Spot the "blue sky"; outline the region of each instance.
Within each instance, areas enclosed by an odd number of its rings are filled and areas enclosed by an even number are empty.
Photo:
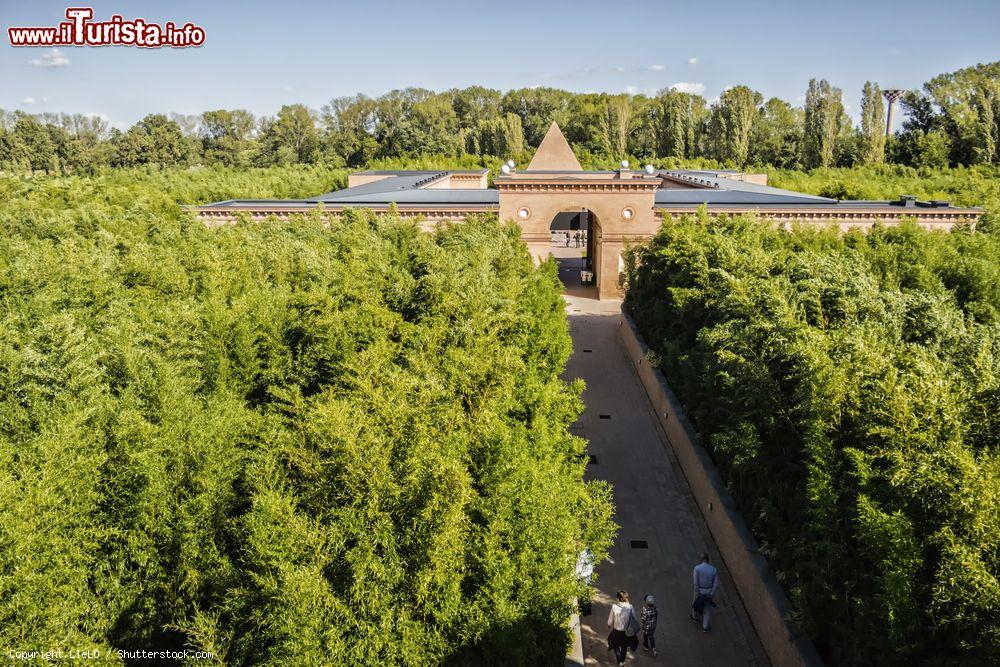
[[[213,108],[248,108],[256,114],[274,114],[283,103],[301,102],[317,109],[333,97],[361,92],[374,96],[399,87],[418,86],[438,90],[477,84],[503,89],[547,85],[575,91],[650,92],[677,84],[713,99],[727,86],[742,84],[800,105],[809,77],[826,78],[843,89],[849,112],[856,116],[861,86],[869,78],[886,87],[914,88],[937,74],[1000,58],[1000,1],[802,2],[757,0],[738,2],[605,1],[395,2],[271,2],[249,1],[92,2],[97,21],[116,13],[160,23],[192,21],[207,30],[206,44],[200,48],[150,50],[125,47],[44,49],[11,47],[5,31],[10,25],[50,26],[62,20],[67,2],[0,0],[0,18],[4,28],[0,50],[0,108],[99,114],[121,128],[152,112],[198,113]]]

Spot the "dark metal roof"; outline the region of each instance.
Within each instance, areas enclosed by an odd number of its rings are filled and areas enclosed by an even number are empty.
[[[432,174],[441,173],[441,170],[363,170],[365,171],[353,172],[357,175],[378,175],[401,176],[405,176],[413,174]],[[489,171],[484,168],[476,170],[448,170],[444,173],[453,174],[472,174],[481,175]]]
[[[384,191],[373,191],[355,192],[364,186],[357,188],[350,188],[333,194],[338,196],[324,196],[308,201],[329,204],[342,204],[361,205],[370,203],[375,204],[386,204],[394,202],[400,204],[433,204],[440,205],[457,204],[499,204],[499,191],[494,189],[403,189]]]
[[[721,190],[731,192],[752,193],[774,197],[794,198],[798,200],[810,200],[816,202],[823,202],[834,203],[835,199],[802,193],[730,178],[718,177],[718,173],[739,173],[723,171],[680,170],[666,170],[661,173],[679,180],[691,182],[700,188],[688,191],[680,190],[669,190],[669,192],[700,192],[704,193],[706,189]]]
[[[395,192],[414,189],[448,175],[446,171],[409,171],[360,185],[330,192],[313,197],[308,201],[334,202],[342,199],[369,195]]]
[[[752,208],[780,210],[805,207],[814,210],[847,209],[881,210],[904,213],[912,211],[915,215],[924,210],[977,212],[982,209],[954,207],[946,202],[919,202],[910,197],[894,201],[842,201],[719,176],[723,173],[737,173],[724,170],[659,170],[657,176],[691,184],[691,188],[660,188],[654,194],[654,208],[694,208],[703,204],[718,209],[746,210]],[[389,176],[369,183],[330,192],[306,199],[274,200],[230,200],[212,203],[201,208],[251,207],[263,209],[289,207],[309,208],[320,205],[383,208],[393,203],[406,207],[451,207],[493,209],[499,205],[499,190],[490,188],[451,189],[426,187],[432,183],[451,174],[484,174],[486,169],[458,171],[408,170],[367,171],[361,174]],[[568,177],[582,172],[547,171],[534,173]],[[614,170],[585,173],[614,174]],[[910,199],[909,205],[904,205],[904,199]]]
[[[269,200],[250,199],[245,200],[227,200],[215,202],[201,206],[201,208],[223,208],[241,206],[273,207],[278,208],[292,206],[308,206],[312,204],[309,200],[297,199]]]
[[[655,205],[746,204],[770,205],[775,204],[824,205],[836,204],[836,200],[805,195],[781,190],[775,188],[770,191],[759,191],[728,189],[661,189],[656,191],[654,200]]]

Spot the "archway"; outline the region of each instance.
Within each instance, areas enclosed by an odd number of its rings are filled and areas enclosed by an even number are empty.
[[[567,288],[583,288],[597,286],[597,277],[595,257],[595,250],[597,242],[597,218],[591,210],[584,208],[578,208],[573,210],[565,210],[556,212],[549,225],[550,245],[550,253],[560,266],[560,277]]]

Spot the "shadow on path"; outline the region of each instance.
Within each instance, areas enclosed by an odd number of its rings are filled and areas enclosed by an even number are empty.
[[[622,527],[607,561],[599,565],[591,614],[580,619],[586,665],[615,665],[614,657],[606,647],[606,622],[616,590],[627,589],[638,611],[646,594],[655,595],[659,616],[656,638],[660,657],[654,658],[640,648],[634,664],[660,664],[714,666],[765,665],[769,663],[692,496],[685,477],[653,413],[649,400],[618,340],[620,300],[600,300],[579,285],[577,258],[560,258],[560,275],[567,286],[566,299],[574,350],[564,374],[565,379],[583,378],[587,385],[584,395],[585,411],[572,427],[573,433],[589,439],[588,452],[594,457],[588,469],[588,478],[605,480],[612,485],[616,510],[615,521]],[[723,576],[711,633],[705,634],[687,618],[692,598],[691,571],[701,553],[706,551]]]

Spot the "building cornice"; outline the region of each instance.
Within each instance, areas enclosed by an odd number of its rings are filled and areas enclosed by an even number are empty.
[[[659,180],[641,179],[585,179],[573,180],[546,178],[537,179],[522,179],[503,181],[496,179],[495,184],[501,194],[510,192],[515,193],[619,193],[626,192],[633,193],[642,192],[655,193],[658,188]]]
[[[840,208],[827,206],[770,208],[766,207],[736,206],[716,206],[708,205],[707,212],[712,215],[728,214],[730,215],[753,214],[775,220],[814,219],[845,221],[876,218],[892,219],[911,218],[919,220],[940,221],[945,222],[958,219],[977,221],[983,212],[980,208],[952,208],[937,210],[932,208],[883,206]],[[699,206],[672,206],[656,205],[653,211],[673,217],[696,213]]]

